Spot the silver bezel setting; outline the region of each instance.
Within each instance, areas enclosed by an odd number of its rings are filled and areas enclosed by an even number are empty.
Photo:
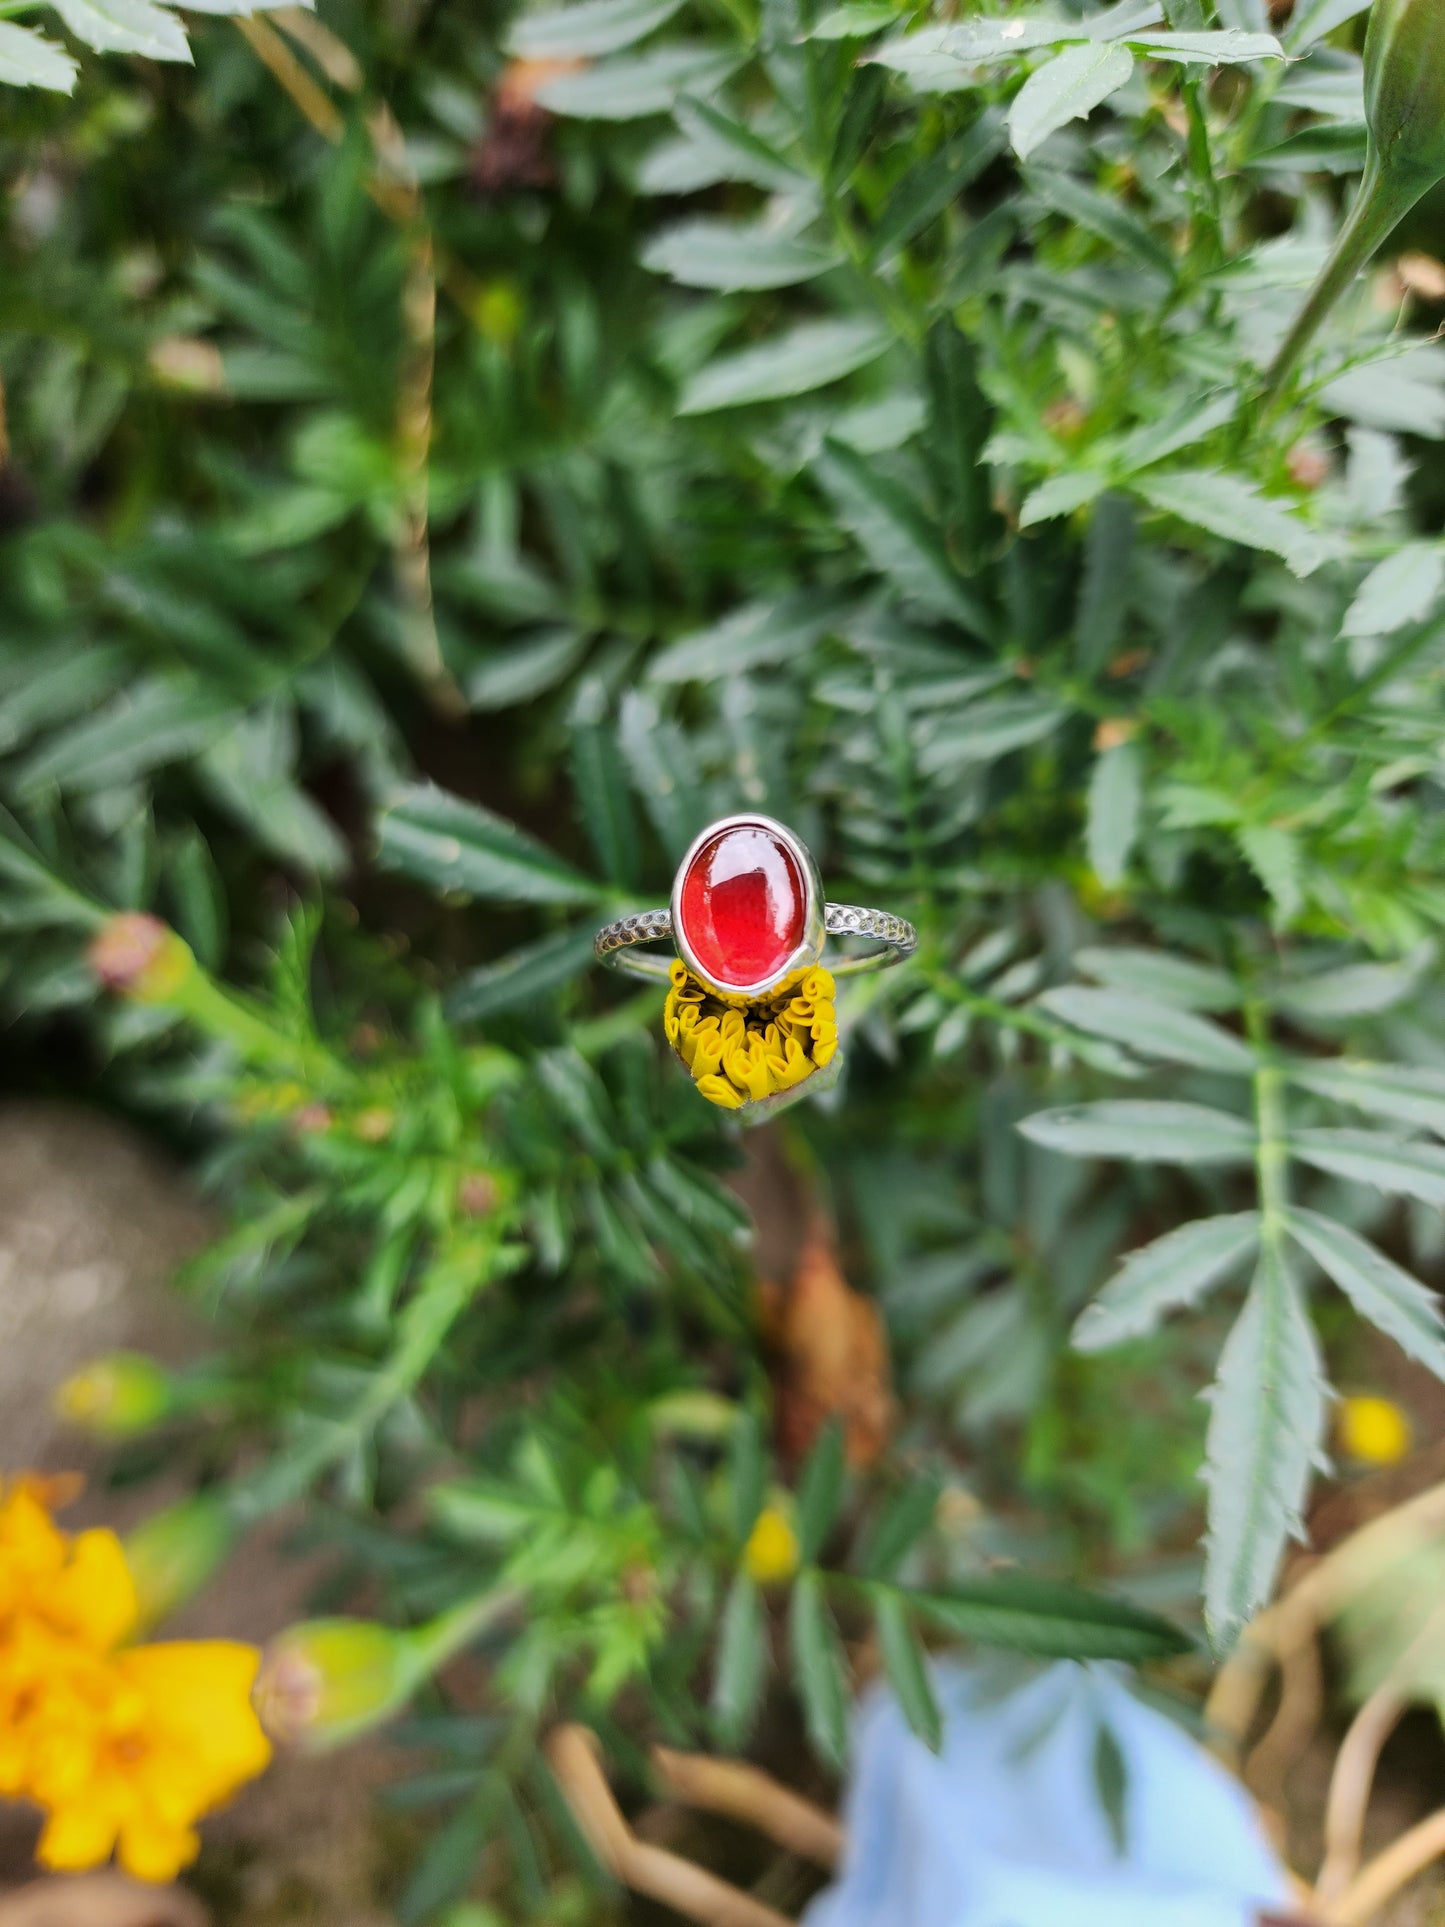
[[[675,873],[671,899],[672,934],[676,949],[689,971],[721,999],[747,1003],[771,995],[797,975],[821,962],[825,939],[823,886],[817,866],[807,846],[788,827],[760,812],[743,812],[716,820],[700,832],[689,847]],[[802,881],[804,894],[803,937],[782,966],[767,977],[747,985],[719,985],[702,966],[688,941],[681,909],[682,884],[688,871],[705,846],[720,835],[735,828],[760,828],[777,838],[795,858]]]

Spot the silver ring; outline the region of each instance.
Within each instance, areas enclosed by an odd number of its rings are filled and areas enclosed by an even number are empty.
[[[811,852],[794,833],[770,817],[749,813],[719,818],[696,837],[676,870],[670,908],[646,910],[611,921],[593,939],[597,961],[648,980],[668,981],[673,971],[670,958],[640,951],[638,946],[670,939],[688,970],[719,997],[743,1003],[769,995],[800,973],[820,963],[827,936],[870,938],[882,948],[827,964],[833,976],[851,976],[883,968],[908,958],[917,947],[917,933],[909,921],[880,910],[827,902]]]

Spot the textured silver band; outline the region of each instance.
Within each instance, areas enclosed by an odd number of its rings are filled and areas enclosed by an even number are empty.
[[[833,976],[853,976],[883,968],[909,957],[917,947],[917,933],[909,921],[875,909],[829,903],[824,908],[824,928],[828,935],[839,937],[856,936],[878,941],[884,948],[864,955],[824,963]],[[654,909],[617,919],[600,929],[594,940],[594,953],[598,961],[637,976],[655,980],[669,979],[672,959],[637,952],[636,946],[673,937],[672,915],[669,909]]]

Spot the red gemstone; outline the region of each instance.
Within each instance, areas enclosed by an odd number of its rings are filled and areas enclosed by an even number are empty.
[[[745,988],[778,974],[805,938],[806,890],[797,857],[775,832],[761,824],[750,823],[719,830],[693,857],[682,879],[679,902],[682,933],[704,975],[719,986]]]

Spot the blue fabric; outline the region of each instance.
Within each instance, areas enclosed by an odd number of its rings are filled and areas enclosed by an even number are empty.
[[[813,1901],[805,1927],[1254,1927],[1260,1910],[1288,1905],[1289,1885],[1245,1791],[1180,1729],[1133,1697],[1111,1669],[1061,1664],[1000,1701],[978,1675],[959,1667],[938,1667],[933,1678],[946,1721],[943,1751],[936,1756],[912,1736],[892,1696],[876,1689],[862,1703],[855,1735],[853,1776],[845,1805],[848,1846],[839,1883]],[[1101,1727],[1110,1734],[1124,1769],[1120,1834],[1100,1798],[1097,1770]]]

